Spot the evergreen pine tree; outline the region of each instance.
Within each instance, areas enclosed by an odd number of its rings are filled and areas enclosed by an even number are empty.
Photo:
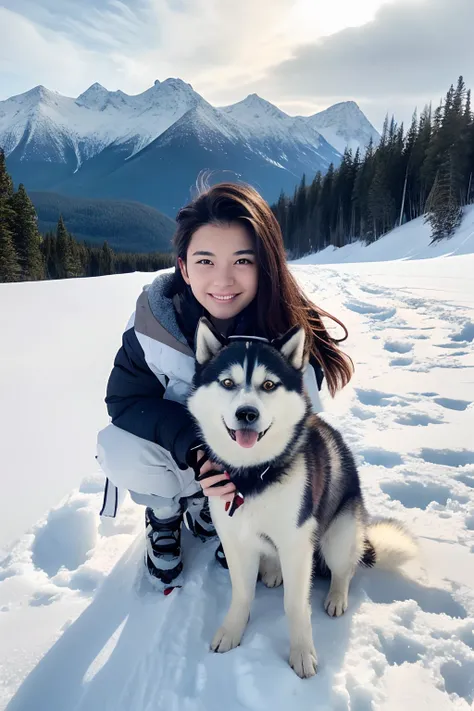
[[[44,236],[41,245],[41,249],[45,267],[45,275],[46,279],[54,279],[58,278],[57,268],[58,262],[56,240],[56,235],[52,232],[47,232]]]
[[[0,146],[0,199],[10,199],[13,195],[13,182],[6,168],[5,154],[2,148]]]
[[[57,278],[63,279],[68,277],[71,264],[71,244],[69,236],[64,223],[62,215],[60,215],[57,226],[56,239],[56,253],[57,261],[56,268]]]
[[[319,206],[320,212],[321,243],[323,248],[327,246],[331,243],[331,238],[334,226],[334,219],[337,213],[337,206],[334,205],[334,190],[335,172],[333,163],[331,163],[326,174],[323,179],[322,189],[320,195],[320,202]]]
[[[14,282],[19,280],[21,271],[14,246],[12,235],[8,227],[7,214],[5,207],[6,200],[0,199],[0,282]]]
[[[426,216],[431,225],[432,231],[432,240],[435,241],[450,236],[461,222],[462,213],[459,201],[456,180],[456,173],[452,154],[450,153],[439,169],[435,179],[434,184],[428,199]]]
[[[14,220],[15,214],[11,206],[11,200],[13,193],[13,183],[11,178],[6,169],[5,156],[3,151],[0,147],[0,282],[11,282],[18,281],[21,272],[13,240],[12,227]]]
[[[69,236],[69,258],[67,272],[67,278],[75,278],[84,276],[85,272],[82,261],[82,248],[72,236],[68,232]]]
[[[384,162],[381,159],[376,166],[374,177],[369,190],[368,199],[369,212],[372,220],[372,230],[368,230],[367,235],[368,240],[372,241],[377,239],[394,226],[395,214],[395,205],[387,183],[387,174]]]
[[[106,240],[101,248],[100,255],[100,273],[104,275],[109,275],[113,273],[114,254]]]
[[[37,226],[37,218],[35,210],[26,192],[23,184],[20,184],[17,192],[11,197],[11,204],[15,214],[13,222],[13,238],[21,270],[21,275],[24,280],[39,280],[44,278],[44,263],[40,248],[41,238]]]
[[[372,138],[367,148],[364,160],[361,164],[356,174],[354,184],[352,198],[355,214],[354,220],[355,222],[355,236],[362,238],[366,236],[370,221],[370,215],[368,201],[369,189],[373,179],[375,171],[375,159],[376,151],[374,148]]]

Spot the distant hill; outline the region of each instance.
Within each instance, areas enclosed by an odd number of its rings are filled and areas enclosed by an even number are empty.
[[[55,231],[59,215],[62,214],[66,227],[78,241],[86,241],[92,244],[101,244],[106,240],[115,250],[129,252],[168,252],[171,248],[171,239],[175,229],[175,222],[154,208],[138,202],[121,200],[83,198],[66,196],[51,192],[39,192],[31,191],[29,195],[37,212],[39,230],[43,233],[50,230]]]

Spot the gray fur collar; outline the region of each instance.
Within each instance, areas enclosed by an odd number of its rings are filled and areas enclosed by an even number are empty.
[[[188,345],[185,337],[179,328],[176,317],[176,313],[173,302],[173,297],[170,295],[174,278],[174,272],[166,272],[164,273],[159,273],[153,281],[147,288],[148,300],[153,315],[166,331],[176,338],[181,343]]]

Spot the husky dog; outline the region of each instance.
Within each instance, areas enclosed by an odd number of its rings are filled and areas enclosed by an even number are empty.
[[[238,492],[236,499],[243,502],[232,515],[219,497],[210,497],[211,514],[226,556],[232,583],[232,602],[223,623],[212,640],[211,650],[225,652],[239,646],[248,621],[258,575],[267,586],[273,587],[284,583],[284,606],[290,633],[290,665],[301,678],[310,677],[317,672],[317,657],[312,638],[310,593],[313,574],[318,570],[330,573],[331,581],[324,607],[330,616],[338,617],[347,610],[349,584],[358,565],[396,567],[416,554],[416,545],[410,534],[397,522],[389,520],[370,523],[363,501],[358,473],[353,457],[338,431],[311,412],[310,403],[303,386],[303,373],[306,366],[304,329],[296,327],[272,343],[253,337],[232,337],[226,340],[216,333],[208,321],[201,319],[196,336],[196,372],[187,406],[195,420],[207,456],[227,471]]]

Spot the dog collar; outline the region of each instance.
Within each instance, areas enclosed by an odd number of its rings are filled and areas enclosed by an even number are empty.
[[[226,502],[225,506],[225,510],[231,518],[237,509],[244,503],[244,497],[241,492],[237,491],[234,496],[233,500],[230,502]],[[270,465],[259,475],[262,482],[265,475],[270,469]]]
[[[270,342],[268,338],[258,336],[238,335],[227,336],[227,341],[246,341],[253,342],[251,341],[261,342],[269,344]]]
[[[237,490],[232,500],[225,503],[225,510],[231,518],[237,509],[244,503],[244,497],[242,493]],[[198,470],[197,467],[209,459],[208,455],[205,453],[203,457],[199,461],[196,466],[195,473],[195,478],[200,482],[218,473],[217,471],[212,470],[202,475],[197,474]],[[270,469],[271,465],[268,465],[259,475],[262,482],[265,475]],[[217,488],[226,484],[226,480],[214,484],[212,488]],[[200,444],[191,448],[191,450],[196,450],[202,447],[204,445]]]
[[[229,517],[232,517],[237,509],[244,503],[244,497],[240,492],[236,492],[232,501],[230,502],[226,502],[225,506],[225,510],[228,514]]]

